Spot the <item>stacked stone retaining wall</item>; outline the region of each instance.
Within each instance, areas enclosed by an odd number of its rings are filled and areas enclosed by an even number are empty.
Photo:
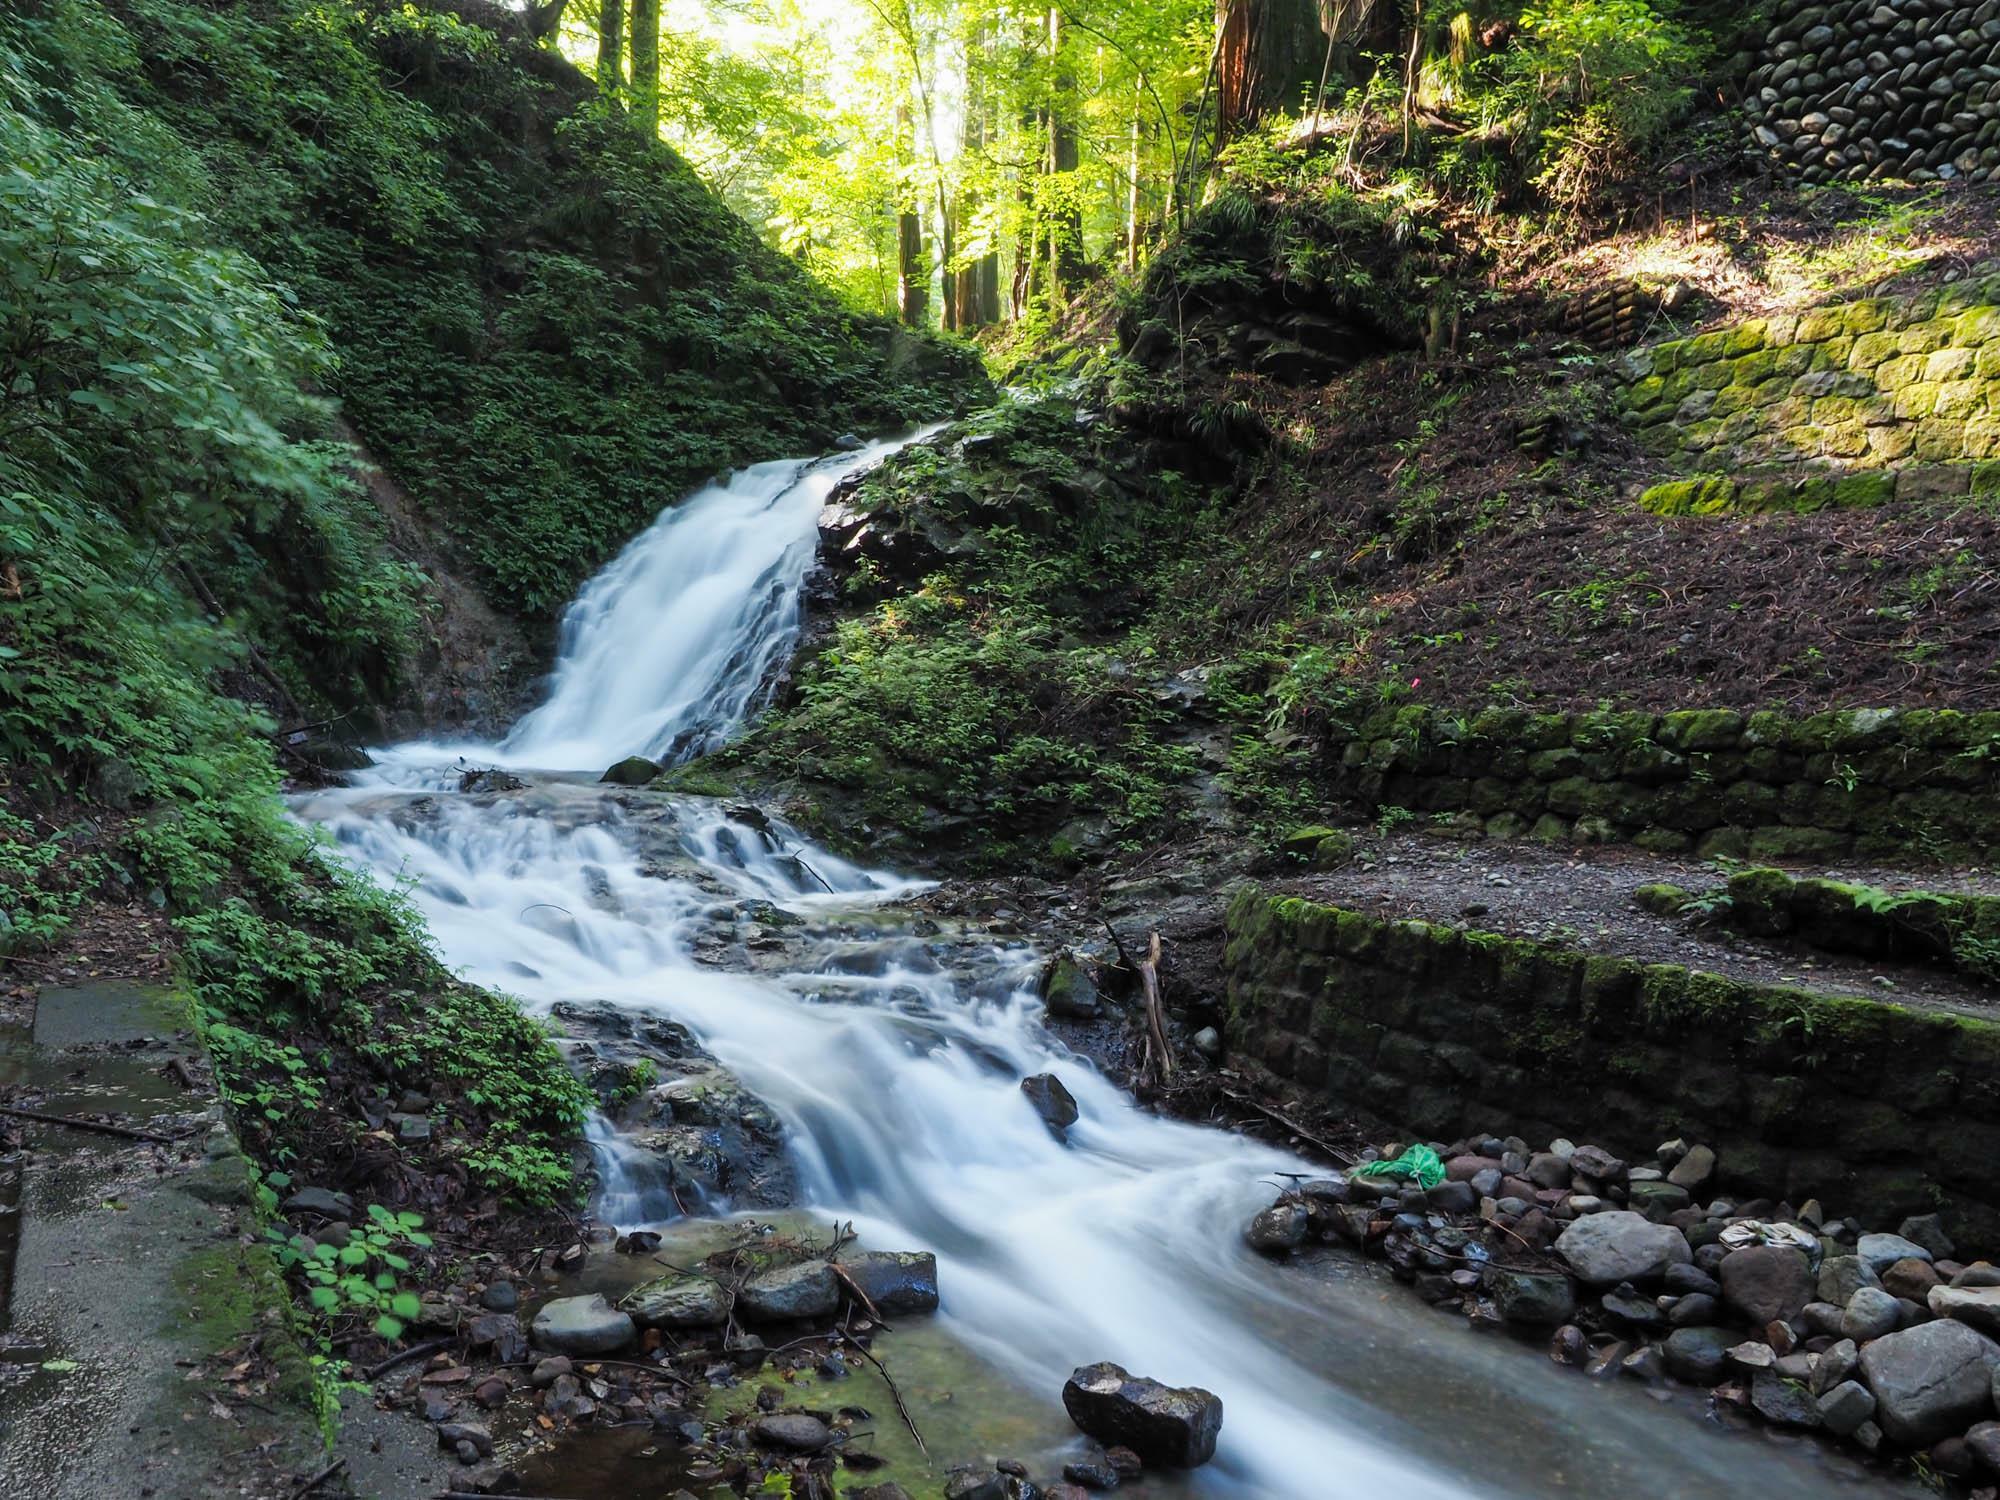
[[[1881,180],[1988,180],[2000,173],[2000,0],[1961,5],[1954,0],[1852,0],[1827,5],[1785,0],[1758,65],[1747,79],[1745,104],[1755,151],[1808,182]]]
[[[1252,890],[1240,892],[1227,911],[1228,1040],[1234,1058],[1357,1115],[1439,1141],[1476,1131],[1590,1138],[1639,1160],[1676,1135],[1717,1149],[1720,1187],[1736,1194],[1823,1200],[1830,1213],[1885,1219],[1943,1208],[1961,1246],[2000,1246],[2000,1027],[1984,1021],[1723,978],[1417,922],[1394,921]]]
[[[1632,842],[1656,852],[1777,860],[1853,858],[1982,864],[2000,847],[2000,714],[1926,710],[1830,712],[1794,720],[1772,712],[1745,715],[1730,711],[1535,713],[1497,708],[1466,716],[1426,707],[1380,710],[1331,738],[1326,772],[1337,797],[1368,817],[1400,808],[1447,834],[1585,842]]]

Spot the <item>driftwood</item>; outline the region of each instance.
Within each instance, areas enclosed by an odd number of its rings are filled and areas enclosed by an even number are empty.
[[[1174,1070],[1174,1059],[1166,1036],[1159,969],[1162,955],[1161,942],[1158,932],[1154,931],[1150,936],[1147,957],[1138,964],[1144,1000],[1148,1034],[1148,1050],[1162,1079],[1172,1078]]]
[[[0,1115],[8,1116],[131,1140],[164,1145],[175,1144],[178,1138],[97,1121],[9,1106],[0,1106]]]

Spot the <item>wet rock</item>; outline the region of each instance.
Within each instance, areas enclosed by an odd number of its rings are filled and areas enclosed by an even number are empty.
[[[1929,1252],[1932,1259],[1950,1257],[1956,1247],[1944,1229],[1940,1216],[1936,1214],[1907,1217],[1899,1226],[1898,1235]]]
[[[1065,1409],[1079,1429],[1098,1440],[1128,1446],[1144,1463],[1186,1469],[1207,1462],[1213,1455],[1223,1416],[1222,1402],[1210,1392],[1196,1388],[1172,1388],[1145,1377],[1135,1377],[1116,1364],[1105,1362],[1077,1368],[1062,1390]]]
[[[773,1414],[759,1418],[752,1428],[755,1439],[761,1444],[797,1452],[816,1452],[827,1446],[832,1437],[829,1428],[816,1418],[803,1414]]]
[[[1906,1258],[1895,1263],[1882,1273],[1882,1287],[1898,1299],[1925,1302],[1931,1290],[1939,1284],[1940,1278],[1929,1262],[1912,1258]]]
[[[1690,1260],[1688,1241],[1675,1229],[1654,1223],[1630,1210],[1613,1210],[1574,1221],[1556,1241],[1557,1252],[1580,1279],[1594,1286],[1614,1286],[1624,1281],[1643,1282],[1657,1279],[1669,1265]]]
[[[600,784],[606,783],[630,787],[645,786],[661,774],[663,768],[657,763],[645,757],[635,755],[626,758],[609,767],[600,778]]]
[[[1080,1110],[1074,1098],[1059,1078],[1052,1074],[1040,1074],[1023,1079],[1020,1086],[1031,1105],[1051,1130],[1060,1135],[1080,1118]]]
[[[1662,1283],[1664,1290],[1671,1294],[1684,1296],[1698,1293],[1719,1299],[1721,1292],[1720,1283],[1698,1267],[1691,1263],[1670,1265],[1663,1274]]]
[[[517,1309],[519,1300],[518,1290],[509,1282],[496,1282],[487,1286],[480,1294],[480,1305],[490,1311],[498,1313],[512,1313]]]
[[[1309,1217],[1305,1205],[1295,1201],[1285,1201],[1273,1205],[1255,1215],[1244,1230],[1245,1241],[1255,1250],[1268,1255],[1283,1255],[1303,1244],[1309,1230]]]
[[[462,1443],[468,1444],[474,1449],[475,1458],[491,1456],[494,1445],[489,1429],[479,1424],[464,1422],[446,1422],[438,1426],[437,1431],[440,1446],[455,1447]]]
[[[542,1359],[533,1367],[529,1377],[529,1385],[535,1389],[545,1389],[551,1386],[558,1377],[572,1373],[573,1365],[567,1357],[555,1356]]]
[[[1050,961],[1042,976],[1041,997],[1047,1014],[1054,1018],[1068,1020],[1093,1020],[1101,1013],[1102,1007],[1098,989],[1088,970],[1070,954],[1063,952]]]
[[[831,1316],[838,1308],[840,1297],[838,1280],[828,1264],[822,1261],[810,1261],[762,1273],[746,1283],[737,1296],[737,1308],[748,1318],[767,1321],[793,1321]]]
[[[1601,1296],[1600,1305],[1605,1313],[1616,1322],[1644,1333],[1666,1326],[1667,1319],[1652,1298],[1641,1295],[1628,1283],[1621,1283],[1616,1289]]]
[[[1041,1490],[1022,1477],[999,1472],[983,1473],[973,1470],[958,1470],[948,1476],[942,1493],[946,1500],[1042,1500]]]
[[[1876,1398],[1864,1385],[1850,1379],[1834,1385],[1818,1397],[1817,1404],[1822,1423],[1829,1432],[1840,1437],[1851,1436],[1863,1423],[1872,1420],[1876,1410]]]
[[[1991,1475],[2000,1475],[2000,1421],[1986,1421],[1977,1424],[1968,1431],[1965,1439],[1976,1465]]]
[[[1928,1291],[1927,1304],[1932,1314],[1940,1318],[1950,1318],[1966,1324],[1989,1336],[2000,1336],[2000,1287],[1970,1288],[1935,1286]]]
[[[1815,1282],[1809,1262],[1801,1251],[1781,1246],[1753,1246],[1731,1253],[1722,1263],[1719,1274],[1724,1302],[1754,1326],[1795,1316],[1812,1297]]]
[[[1723,1329],[1712,1327],[1686,1327],[1675,1330],[1661,1347],[1665,1368],[1677,1378],[1695,1384],[1712,1385],[1724,1377],[1729,1363],[1729,1353],[1736,1336]]]
[[[1647,1345],[1632,1352],[1621,1361],[1620,1370],[1624,1375],[1651,1383],[1663,1379],[1665,1372],[1664,1357],[1659,1347]]]
[[[1548,1349],[1549,1357],[1557,1364],[1573,1368],[1582,1366],[1588,1361],[1590,1350],[1588,1339],[1581,1329],[1573,1324],[1565,1324],[1552,1335]]]
[[[1849,1378],[1858,1367],[1858,1346],[1851,1340],[1841,1338],[1823,1351],[1811,1373],[1810,1385],[1815,1395],[1820,1395]]]
[[[2000,1346],[1961,1322],[1945,1318],[1886,1335],[1861,1348],[1861,1370],[1879,1405],[1876,1420],[1888,1437],[1909,1447],[1923,1447],[1961,1431],[1991,1408],[1996,1367],[2000,1365]]]
[[[1488,1265],[1482,1275],[1482,1284],[1502,1317],[1510,1324],[1532,1327],[1553,1327],[1567,1322],[1574,1316],[1576,1304],[1573,1287],[1568,1277],[1558,1274],[1546,1274]]]
[[[884,1315],[931,1313],[938,1308],[940,1299],[937,1257],[929,1252],[886,1252],[872,1251],[853,1254],[842,1261],[842,1266],[872,1304]]]
[[[1089,1490],[1107,1491],[1117,1487],[1120,1477],[1107,1458],[1100,1455],[1066,1463],[1062,1469],[1063,1479]]]
[[[1212,1026],[1199,1029],[1191,1039],[1191,1043],[1196,1050],[1204,1056],[1213,1059],[1220,1056],[1223,1050],[1221,1034]]]
[[[476,1349],[491,1349],[494,1360],[503,1364],[517,1364],[526,1359],[529,1349],[529,1340],[517,1317],[510,1313],[492,1313],[476,1318],[470,1323],[467,1335],[469,1345]]]
[[[1821,1426],[1821,1415],[1818,1403],[1803,1387],[1779,1374],[1774,1368],[1756,1373],[1751,1383],[1751,1405],[1765,1420],[1776,1425],[1811,1429]]]
[[[567,1354],[607,1354],[622,1350],[637,1340],[637,1329],[630,1315],[609,1305],[601,1294],[556,1299],[543,1305],[533,1318],[532,1331],[536,1346]]]
[[[729,1311],[729,1297],[719,1284],[706,1277],[677,1275],[662,1278],[637,1288],[623,1300],[623,1306],[640,1327],[674,1330],[721,1327],[726,1323]]]
[[[1900,1304],[1886,1289],[1879,1287],[1863,1287],[1855,1292],[1843,1313],[1840,1330],[1843,1337],[1862,1344],[1894,1331],[1902,1319]]]
[[[1695,1328],[1712,1326],[1720,1313],[1720,1306],[1717,1299],[1704,1293],[1693,1293],[1680,1298],[1668,1312],[1668,1320],[1675,1328]]]

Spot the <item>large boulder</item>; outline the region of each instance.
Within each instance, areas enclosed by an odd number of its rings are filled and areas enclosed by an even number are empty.
[[[1752,1246],[1731,1253],[1722,1261],[1719,1272],[1724,1301],[1754,1327],[1795,1317],[1812,1297],[1816,1282],[1806,1256],[1798,1250],[1780,1246]]]
[[[1212,1458],[1223,1417],[1222,1401],[1213,1394],[1197,1388],[1172,1388],[1152,1379],[1133,1376],[1117,1364],[1102,1362],[1075,1369],[1062,1391],[1065,1409],[1080,1430],[1104,1443],[1129,1447],[1148,1465],[1190,1469]]]
[[[602,783],[633,787],[645,786],[662,773],[662,765],[645,757],[634,755],[620,761],[606,770],[600,779]]]
[[[1990,1412],[2000,1359],[2000,1346],[1961,1322],[1944,1318],[1883,1336],[1861,1348],[1860,1368],[1879,1405],[1875,1419],[1888,1437],[1908,1447],[1923,1447],[1959,1433]]]
[[[884,1315],[934,1313],[940,1301],[937,1259],[930,1252],[888,1252],[872,1251],[852,1254],[841,1261],[842,1268],[871,1303]]]
[[[640,1327],[674,1330],[722,1327],[728,1319],[729,1299],[723,1287],[707,1277],[674,1275],[642,1285],[622,1301],[627,1311]]]
[[[625,1312],[611,1306],[601,1294],[556,1299],[544,1304],[534,1317],[531,1330],[534,1343],[542,1348],[564,1354],[607,1354],[620,1351],[637,1340],[637,1329],[633,1319]]]
[[[1691,1261],[1691,1253],[1685,1237],[1671,1226],[1654,1223],[1627,1209],[1592,1214],[1571,1224],[1555,1243],[1557,1252],[1580,1279],[1594,1286],[1614,1286],[1623,1281],[1644,1282],[1660,1277],[1669,1265]]]
[[[825,1261],[809,1261],[761,1273],[748,1281],[738,1293],[737,1307],[747,1318],[764,1321],[795,1321],[832,1316],[839,1306],[839,1281]]]

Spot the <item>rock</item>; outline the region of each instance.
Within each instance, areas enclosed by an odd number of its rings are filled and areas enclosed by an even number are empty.
[[[1828,1255],[1821,1263],[1817,1284],[1817,1299],[1844,1308],[1858,1289],[1880,1285],[1879,1275],[1856,1255]]]
[[[871,1251],[850,1255],[840,1262],[848,1275],[883,1315],[932,1313],[940,1304],[939,1276],[936,1256],[928,1252],[895,1252]]]
[[[1985,1421],[1977,1424],[1968,1431],[1965,1440],[1976,1464],[1990,1475],[2000,1475],[2000,1421]]]
[[[737,1307],[749,1319],[767,1321],[789,1321],[828,1317],[838,1309],[840,1298],[839,1282],[827,1262],[814,1260],[760,1273],[745,1284],[737,1296]]]
[[[1720,1315],[1720,1305],[1717,1299],[1704,1293],[1692,1293],[1678,1299],[1668,1313],[1668,1320],[1675,1328],[1702,1327],[1712,1326]]]
[[[1668,1172],[1666,1180],[1671,1184],[1687,1190],[1691,1193],[1701,1190],[1712,1178],[1716,1164],[1716,1155],[1709,1146],[1696,1144]]]
[[[1589,1342],[1582,1329],[1572,1324],[1566,1324],[1556,1329],[1551,1338],[1547,1353],[1552,1361],[1560,1365],[1571,1367],[1579,1367],[1585,1364],[1591,1354]]]
[[[1529,1180],[1539,1187],[1552,1189],[1568,1187],[1572,1178],[1572,1169],[1569,1161],[1552,1153],[1539,1153],[1530,1159],[1526,1174]]]
[[[1822,1351],[1812,1373],[1811,1387],[1815,1395],[1823,1394],[1834,1386],[1850,1378],[1858,1366],[1858,1347],[1853,1340],[1840,1339]]]
[[[657,763],[645,757],[635,755],[626,758],[609,767],[600,778],[600,784],[606,783],[630,787],[645,786],[661,774],[663,768]]]
[[[1981,1260],[1964,1267],[1950,1278],[1950,1284],[1955,1287],[1985,1287],[2000,1286],[2000,1267],[1996,1267],[1987,1261]]]
[[[1099,991],[1088,970],[1069,953],[1056,955],[1044,971],[1041,986],[1041,997],[1047,1014],[1058,1019],[1077,1020],[1095,1019],[1101,1012]]]
[[[2000,1337],[2000,1287],[1966,1288],[1935,1286],[1928,1291],[1927,1304],[1931,1313],[1937,1317],[1954,1319],[1990,1336]]]
[[[1878,1403],[1872,1393],[1859,1382],[1849,1379],[1836,1384],[1818,1397],[1817,1404],[1822,1423],[1829,1432],[1840,1437],[1850,1436],[1859,1426],[1873,1418]]]
[[[492,1350],[494,1359],[503,1364],[517,1364],[526,1359],[529,1349],[529,1340],[517,1317],[510,1313],[490,1313],[472,1320],[467,1331],[467,1341],[470,1347]]]
[[[1070,1092],[1054,1074],[1039,1074],[1022,1080],[1021,1089],[1031,1105],[1049,1127],[1059,1135],[1080,1117],[1079,1107]]]
[[[1618,1287],[1600,1297],[1600,1305],[1605,1313],[1614,1320],[1642,1333],[1656,1330],[1665,1326],[1668,1321],[1652,1298],[1639,1294],[1629,1283],[1621,1283]]]
[[[1933,1288],[1939,1285],[1940,1278],[1930,1263],[1913,1258],[1906,1258],[1893,1264],[1882,1273],[1882,1287],[1896,1298],[1924,1302]]]
[[[1574,1315],[1576,1303],[1573,1288],[1568,1277],[1558,1274],[1545,1274],[1489,1265],[1482,1272],[1482,1285],[1504,1319],[1511,1324],[1532,1327],[1553,1327],[1567,1322]]]
[[[1663,1274],[1662,1282],[1665,1292],[1677,1295],[1703,1294],[1715,1298],[1720,1298],[1721,1289],[1718,1281],[1691,1263],[1670,1265]]]
[[[567,1357],[554,1356],[539,1360],[530,1373],[529,1384],[533,1389],[545,1389],[551,1386],[558,1377],[572,1373],[573,1365]]]
[[[1951,1257],[1956,1247],[1943,1228],[1941,1217],[1934,1213],[1906,1218],[1898,1228],[1898,1234],[1904,1239],[1929,1251],[1931,1259]]]
[[[1860,1350],[1861,1371],[1876,1398],[1879,1410],[1876,1419],[1888,1437],[1909,1447],[1923,1447],[1961,1431],[1991,1410],[2000,1346],[1957,1320],[1941,1319],[1880,1337]]]
[[[1659,1347],[1646,1344],[1625,1357],[1620,1364],[1621,1372],[1628,1376],[1654,1383],[1664,1377],[1665,1370],[1664,1359]]]
[[[1898,1261],[1908,1258],[1914,1258],[1929,1262],[1935,1258],[1926,1248],[1900,1236],[1882,1233],[1860,1235],[1855,1254],[1877,1276]]]
[[[1220,1057],[1223,1049],[1222,1037],[1215,1027],[1203,1027],[1195,1033],[1191,1039],[1191,1043],[1196,1050],[1204,1056],[1212,1059]]]
[[[1431,1211],[1452,1216],[1468,1216],[1476,1213],[1479,1196],[1468,1183],[1447,1181],[1425,1192],[1425,1207]]]
[[[490,1456],[493,1451],[493,1441],[489,1429],[479,1424],[464,1422],[445,1422],[436,1427],[440,1446],[454,1448],[461,1443],[468,1443],[473,1449],[476,1457]]]
[[[567,1354],[607,1354],[622,1350],[637,1340],[637,1329],[630,1315],[609,1305],[600,1294],[555,1299],[543,1305],[532,1321],[532,1335],[536,1346]]]
[[[1094,1456],[1086,1459],[1065,1463],[1062,1472],[1064,1479],[1088,1490],[1108,1491],[1117,1487],[1120,1477],[1106,1457]]]
[[[1774,1367],[1778,1357],[1775,1351],[1767,1344],[1752,1340],[1734,1345],[1728,1352],[1732,1367],[1746,1374],[1754,1374]]]
[[[1263,1210],[1254,1216],[1244,1230],[1245,1241],[1255,1250],[1268,1255],[1283,1255],[1304,1243],[1308,1233],[1309,1221],[1306,1206],[1296,1201],[1283,1201]]]
[[[1627,1164],[1595,1144],[1575,1148],[1568,1158],[1574,1174],[1580,1175],[1600,1185],[1611,1185],[1623,1180],[1627,1172]]]
[[[1690,1260],[1688,1242],[1676,1229],[1653,1223],[1630,1210],[1613,1210],[1576,1220],[1565,1229],[1555,1244],[1558,1253],[1580,1279],[1594,1286],[1612,1286],[1624,1281],[1643,1282],[1657,1279],[1668,1266]]]
[[[1721,1380],[1727,1371],[1730,1351],[1736,1337],[1724,1329],[1712,1327],[1683,1327],[1675,1330],[1661,1347],[1666,1370],[1679,1379],[1695,1384],[1712,1385]]]
[[[755,1438],[762,1445],[798,1452],[817,1452],[831,1442],[831,1431],[822,1421],[808,1415],[779,1413],[760,1417],[751,1429]]]
[[[353,1200],[349,1195],[318,1187],[306,1187],[295,1192],[284,1200],[281,1206],[285,1214],[313,1214],[332,1220],[352,1220]]]
[[[1097,1440],[1129,1447],[1147,1464],[1190,1469],[1208,1461],[1213,1455],[1223,1416],[1222,1402],[1211,1393],[1195,1388],[1171,1388],[1151,1379],[1134,1377],[1116,1364],[1104,1362],[1077,1368],[1062,1390],[1065,1409],[1079,1429]]]
[[[1719,1276],[1724,1302],[1754,1326],[1796,1316],[1813,1295],[1814,1280],[1809,1262],[1801,1251],[1782,1246],[1752,1246],[1731,1253],[1721,1264]]]
[[[517,1309],[519,1300],[518,1290],[509,1282],[495,1282],[484,1288],[480,1295],[480,1305],[492,1312],[511,1313]]]
[[[623,1300],[625,1308],[640,1327],[676,1330],[722,1327],[728,1320],[729,1300],[724,1288],[707,1277],[673,1275],[648,1283],[636,1289]]]
[[[1900,1304],[1886,1289],[1879,1287],[1863,1287],[1855,1292],[1843,1313],[1840,1332],[1842,1336],[1861,1345],[1893,1332],[1902,1320]]]
[[[1813,1302],[1807,1304],[1793,1322],[1806,1337],[1839,1338],[1841,1321],[1844,1315],[1844,1309],[1831,1303]]]
[[[1933,1446],[1929,1455],[1930,1467],[1938,1474],[1957,1479],[1971,1478],[1976,1462],[1965,1438],[1948,1438]]]
[[[1691,1201],[1688,1190],[1664,1181],[1632,1180],[1627,1187],[1627,1198],[1631,1207],[1648,1218],[1659,1222],[1688,1207]]]
[[[1754,1409],[1768,1421],[1776,1425],[1816,1429],[1823,1423],[1818,1403],[1803,1387],[1783,1377],[1774,1369],[1765,1369],[1754,1376],[1751,1387],[1751,1403]]]

